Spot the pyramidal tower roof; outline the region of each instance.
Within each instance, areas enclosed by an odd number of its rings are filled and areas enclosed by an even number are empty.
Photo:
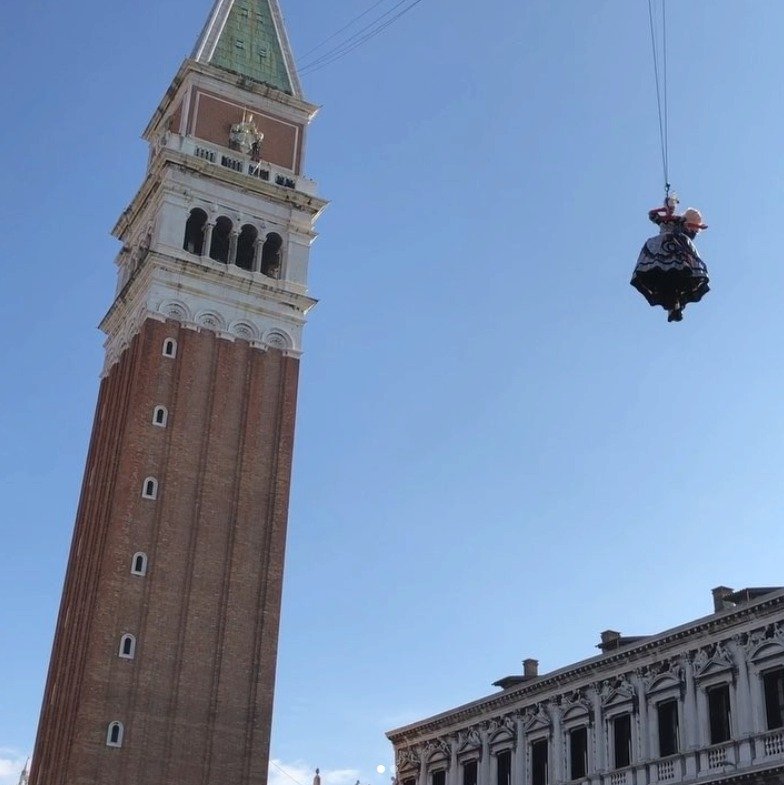
[[[301,98],[302,93],[278,0],[216,0],[207,22],[199,38],[192,56],[196,61],[209,64]]]

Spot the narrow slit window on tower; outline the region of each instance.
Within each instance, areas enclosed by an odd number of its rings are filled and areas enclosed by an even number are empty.
[[[710,744],[717,744],[731,740],[731,713],[729,684],[718,685],[707,690],[709,720],[710,726]]]
[[[242,269],[249,271],[253,270],[253,265],[256,249],[256,242],[258,233],[254,226],[247,224],[242,227],[238,237],[237,246],[236,265]]]
[[[280,278],[281,273],[282,255],[281,251],[283,242],[281,236],[275,233],[268,234],[264,243],[262,251],[261,272],[266,276],[277,279]]]
[[[168,412],[165,406],[156,406],[154,410],[153,420],[153,424],[160,427],[166,427],[168,419]]]
[[[658,732],[659,744],[659,753],[660,757],[664,757],[677,754],[679,750],[679,742],[678,709],[677,700],[673,699],[660,702],[657,706]]]
[[[111,722],[107,728],[106,743],[107,746],[116,747],[121,747],[123,741],[124,729],[122,723],[118,721]]]
[[[198,208],[194,208],[190,213],[186,223],[183,245],[183,249],[188,252],[197,255],[201,255],[203,251],[204,236],[204,232],[208,217],[206,212]],[[199,157],[206,157],[204,154]]]
[[[147,566],[148,560],[146,554],[139,552],[133,555],[132,561],[131,574],[139,576],[145,576],[147,571]]]
[[[163,356],[167,357],[172,358],[176,357],[177,347],[177,342],[173,339],[169,338],[164,340],[162,352]]]
[[[471,760],[464,763],[462,769],[462,785],[477,785],[478,781],[478,766],[476,760]]]
[[[157,497],[158,484],[156,478],[149,477],[144,480],[142,494],[143,498],[155,500]]]
[[[230,243],[230,237],[233,225],[231,220],[225,216],[220,216],[216,222],[213,230],[209,256],[214,260],[228,264]]]
[[[612,723],[613,727],[613,741],[614,769],[623,768],[631,765],[632,739],[631,714],[624,714],[615,718]]]
[[[125,659],[133,659],[135,655],[136,643],[135,637],[132,634],[126,633],[121,638],[119,650],[119,657]]]
[[[587,727],[583,726],[570,731],[569,736],[570,760],[570,779],[574,780],[584,778],[587,774],[588,738]]]
[[[431,785],[446,785],[446,772],[443,768],[432,772],[430,777]]]
[[[501,750],[496,757],[496,785],[511,785],[511,750]]]
[[[548,785],[548,741],[545,739],[532,742],[530,747],[531,761],[531,785]]]
[[[765,700],[767,726],[768,730],[772,730],[779,729],[784,727],[784,668],[780,668],[763,673],[763,681]]]

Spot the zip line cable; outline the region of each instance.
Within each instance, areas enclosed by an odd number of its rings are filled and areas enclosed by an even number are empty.
[[[663,69],[659,68],[659,48],[657,44],[653,7],[653,0],[648,0],[649,19],[656,90],[661,153],[665,192],[668,196],[670,187],[669,176],[669,142],[668,111],[667,76],[667,55],[666,0],[662,0],[662,17],[661,28]]]
[[[301,73],[308,73],[317,70],[321,67],[332,63],[349,53],[366,41],[374,37],[389,26],[412,7],[422,0],[416,0],[412,4],[411,0],[398,0],[398,2],[389,9],[327,52],[302,66]],[[387,20],[389,16],[406,3],[411,4]]]
[[[362,18],[387,0],[378,0],[374,4],[358,15],[350,20],[347,24],[323,40],[318,44],[299,56],[303,59],[321,48],[327,43],[335,38],[341,33],[348,29]]]
[[[400,0],[394,6],[336,46],[322,55],[303,65],[299,70],[302,75],[315,72],[340,59],[353,51],[367,41],[372,39],[419,4],[423,0]],[[395,14],[390,17],[393,12],[401,6],[405,6]]]

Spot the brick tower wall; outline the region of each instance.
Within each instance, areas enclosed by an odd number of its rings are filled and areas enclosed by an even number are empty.
[[[273,349],[262,351],[241,340],[233,341],[149,319],[102,381],[46,688],[30,781],[32,785],[259,785],[266,783],[299,361]],[[121,748],[106,746],[107,725],[116,719],[125,725]],[[135,658],[118,657],[122,634],[137,636]],[[132,556],[139,551],[148,555],[147,575],[132,575]],[[159,482],[156,500],[142,499],[142,485],[148,476]],[[155,406],[169,409],[166,428],[152,424]],[[164,339],[177,340],[176,358],[162,356]]]

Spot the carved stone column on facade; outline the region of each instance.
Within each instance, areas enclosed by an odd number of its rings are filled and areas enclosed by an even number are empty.
[[[638,752],[640,760],[648,760],[651,756],[651,749],[650,724],[648,718],[649,711],[647,697],[644,680],[641,673],[637,672],[634,677],[637,691],[638,715],[637,735],[638,741]]]
[[[207,222],[204,227],[203,234],[202,256],[206,256],[209,257],[212,240],[212,237],[215,224],[211,222]]]
[[[253,272],[261,272],[261,265],[264,242],[261,237],[258,237],[254,242],[254,254],[252,268]]]
[[[515,741],[513,749],[512,766],[512,785],[526,785],[525,756],[524,727],[521,717],[516,716],[514,721],[515,723]]]
[[[478,774],[478,785],[491,785],[490,768],[489,739],[488,729],[486,725],[483,725],[480,730],[481,748],[481,756]]]
[[[229,238],[228,265],[236,265],[238,242],[239,234],[235,229],[230,232]]]
[[[549,704],[549,711],[551,718],[552,725],[551,736],[551,760],[554,777],[552,778],[556,782],[561,782],[564,778],[564,749],[562,725],[561,711],[557,703],[554,701]]]
[[[447,785],[460,785],[459,770],[457,757],[458,743],[457,735],[452,735],[448,740],[450,750],[449,759],[449,767],[447,773]]]
[[[696,689],[693,664],[690,657],[686,656],[684,660],[685,693],[684,702],[684,724],[685,728],[684,739],[687,750],[693,750],[699,747],[699,736],[698,711]]]
[[[424,748],[419,750],[419,764],[418,785],[428,785],[428,776],[427,757]]]
[[[604,720],[602,708],[601,695],[597,686],[590,688],[590,698],[593,710],[593,725],[594,753],[593,770],[596,772],[604,772],[607,768],[607,752],[606,735],[604,732]]]

